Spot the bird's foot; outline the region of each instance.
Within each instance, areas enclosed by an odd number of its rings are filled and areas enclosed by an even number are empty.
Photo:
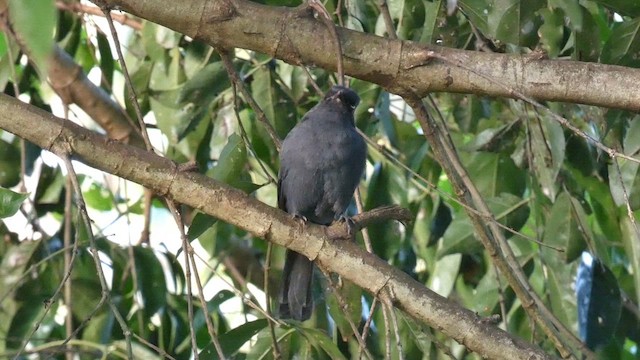
[[[306,225],[308,221],[307,217],[304,216],[299,214],[292,214],[292,218],[297,221],[298,221],[301,226],[306,226]]]
[[[344,214],[341,214],[336,220],[345,224],[347,229],[347,233],[349,237],[353,239],[356,225],[352,218]]]

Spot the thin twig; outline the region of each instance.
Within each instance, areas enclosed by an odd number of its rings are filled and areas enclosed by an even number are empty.
[[[195,257],[199,259],[205,267],[207,267],[213,273],[217,274],[222,281],[230,288],[233,293],[237,296],[246,304],[269,320],[269,321],[281,324],[277,319],[273,317],[259,306],[258,304],[254,302],[249,298],[246,297],[244,293],[239,290],[231,283],[227,280],[225,276],[222,276],[218,270],[210,265],[208,261],[203,258],[197,253],[194,252]]]
[[[494,271],[498,287],[498,295],[501,314],[502,320],[504,323],[504,329],[508,329],[508,321],[505,300],[504,292],[502,287],[502,283],[500,278],[500,274],[497,268],[498,267],[492,266]]]
[[[310,8],[314,9],[319,16],[321,20],[330,32],[334,43],[336,55],[337,64],[338,82],[339,85],[344,86],[345,84],[345,80],[343,60],[343,54],[341,42],[334,23],[333,22],[330,15],[322,3],[318,0],[309,0],[308,5]]]
[[[128,89],[131,102],[134,108],[143,139],[147,150],[149,151],[153,151],[153,147],[150,141],[149,137],[139,104],[137,94],[129,74],[126,63],[124,60],[120,43],[111,15],[111,10],[108,6],[104,5],[101,8],[107,20],[118,56],[118,60],[122,69],[123,74],[125,78]]]
[[[254,112],[257,118],[263,125],[270,136],[278,151],[279,152],[281,148],[281,141],[274,129],[269,122],[264,112],[257,103],[248,90],[233,66],[233,64],[229,51],[218,50],[220,56],[224,66],[230,78],[240,91],[243,96],[245,101],[251,108]]]
[[[630,203],[628,192],[626,188],[621,170],[619,165],[616,159],[614,159],[614,165],[616,169],[616,172],[619,178],[620,183],[623,193],[623,197],[625,205],[627,211],[627,215],[633,225],[636,232],[636,236],[640,239],[640,229],[639,229],[632,209]]]
[[[365,342],[369,332],[373,318],[374,313],[378,303],[379,302],[377,297],[374,297],[372,301],[370,310],[366,321],[363,327],[362,337]]]
[[[191,342],[194,359],[199,359],[198,347],[197,346],[196,333],[194,325],[193,297],[191,273],[191,266],[189,257],[189,253],[187,245],[188,243],[185,238],[181,238],[182,248],[184,256],[185,265],[185,280],[187,287],[188,320],[189,324]],[[167,199],[167,205],[171,207],[172,200]],[[174,214],[172,210],[172,214],[174,217],[179,217],[179,215]],[[204,317],[208,316],[206,309],[204,314]]]
[[[239,98],[237,95],[237,90],[235,82],[232,85],[234,101],[234,111],[239,127],[241,131],[241,136],[245,144],[250,150],[252,154],[258,163],[265,176],[271,184],[277,184],[277,181],[266,168],[262,161],[258,156],[251,142],[248,137],[246,130],[241,120],[239,112]]]
[[[271,299],[269,281],[269,275],[271,267],[271,261],[273,245],[270,241],[267,245],[267,251],[265,256],[264,275],[264,289],[266,304],[266,312],[271,315]],[[282,357],[280,349],[275,331],[275,327],[276,323],[274,321],[268,320],[270,334],[272,339],[274,359],[281,359]]]
[[[64,255],[64,270],[66,274],[71,274],[73,253],[70,250],[72,239],[71,228],[72,218],[72,185],[69,177],[66,178],[65,185],[66,192],[65,195],[64,220],[63,238],[65,250]],[[64,294],[63,296],[65,305],[67,308],[67,313],[65,317],[65,326],[66,338],[72,339],[71,335],[73,332],[73,312],[70,310],[73,309],[72,296],[72,281],[69,279],[64,286]],[[73,353],[70,352],[72,346],[67,346],[67,351],[65,354],[66,360],[73,360]],[[78,243],[75,240],[74,245]]]
[[[397,36],[395,28],[393,22],[386,0],[381,0],[379,1],[378,2],[378,6],[382,15],[389,38],[393,39],[397,39]]]
[[[169,359],[170,360],[176,360],[175,358],[170,355],[166,353],[166,351],[159,347],[151,343],[142,337],[134,333],[133,336],[135,338],[143,344],[156,351],[160,357]]]
[[[397,319],[395,312],[395,308],[391,305],[388,306],[388,307],[393,326],[395,338],[396,338],[396,345],[398,353],[398,358],[402,360],[403,358],[404,360],[403,349],[403,345],[402,347],[400,332]]]
[[[126,323],[113,302],[111,301],[109,288],[104,275],[95,238],[92,231],[91,222],[87,212],[81,189],[74,169],[68,153],[58,155],[62,157],[64,162],[76,196],[76,205],[87,232],[90,242],[90,249],[96,268],[102,291],[101,303],[106,301],[110,308],[123,333],[129,358],[132,359],[133,357],[131,341],[131,332]]]
[[[371,253],[373,253],[373,249],[370,236],[367,228],[362,228],[362,234],[366,250]],[[358,213],[362,214],[364,212],[364,208],[360,190],[359,188],[356,188],[355,195],[355,201]]]
[[[391,326],[389,317],[388,313],[389,309],[383,301],[382,306],[382,308],[381,306],[384,321],[385,331],[385,360],[390,360],[391,358]]]
[[[104,17],[105,16],[102,10],[96,6],[92,6],[84,4],[77,2],[70,2],[56,1],[56,7],[62,10]],[[138,31],[142,30],[142,22],[132,18],[124,14],[111,14],[113,20],[119,23],[130,27]]]

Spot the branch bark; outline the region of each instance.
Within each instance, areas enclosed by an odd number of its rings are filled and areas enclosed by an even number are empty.
[[[516,54],[497,54],[453,49],[379,37],[374,35],[339,28],[338,33],[344,54],[344,74],[383,86],[388,91],[399,94],[410,92],[423,97],[430,92],[452,92],[515,98],[514,90],[541,101],[561,101],[640,111],[640,70],[617,66],[572,61],[544,60]],[[336,70],[335,54],[325,50],[333,47],[333,38],[330,31],[304,7],[290,8],[266,6],[245,0],[188,0],[170,3],[160,0],[94,0],[165,26],[218,48],[244,48],[267,54],[295,65],[317,66],[332,71]],[[431,50],[446,61],[434,59],[428,54]]]
[[[56,45],[49,60],[48,77],[53,88],[66,103],[75,104],[84,111],[105,130],[110,138],[118,140],[142,147],[144,143],[138,130],[128,121],[123,109],[101,88],[91,82],[78,64],[61,48]]]
[[[311,224],[302,227],[286,213],[265,204],[235,189],[200,174],[179,171],[178,166],[169,160],[135,147],[111,140],[5,95],[0,95],[0,127],[58,155],[71,151],[75,159],[99,169],[138,183],[178,202],[186,204],[247,231],[255,236],[299,252],[318,262],[325,269],[337,273],[373,294],[384,293],[389,295],[394,305],[414,318],[439,330],[484,357],[491,358],[526,359],[547,359],[552,358],[538,348],[512,336],[479,318],[476,314],[436,294],[397,269],[348,241],[334,241],[329,238],[324,227]]]

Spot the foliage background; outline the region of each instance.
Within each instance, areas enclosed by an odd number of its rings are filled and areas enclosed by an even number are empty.
[[[479,94],[431,94],[466,169],[498,221],[510,228],[505,233],[533,287],[561,322],[578,334],[574,279],[582,250],[588,250],[609,268],[615,279],[601,285],[621,290],[623,312],[601,357],[616,359],[636,358],[639,332],[637,304],[640,293],[640,238],[636,222],[640,200],[637,162],[611,159],[603,150],[561,125],[549,114],[521,101]],[[366,179],[360,187],[365,210],[392,203],[410,209],[416,220],[409,224],[386,223],[369,228],[374,253],[440,294],[483,316],[502,314],[500,327],[553,353],[553,347],[527,317],[519,300],[499,277],[456,198],[406,102],[376,85],[352,78],[351,85],[363,99],[356,112],[356,125],[370,140]],[[15,218],[0,227],[4,240],[0,245],[0,356],[12,357],[19,351],[60,358],[65,356],[56,342],[70,337],[64,314],[72,329],[80,329],[70,344],[81,358],[93,358],[108,352],[111,358],[126,357],[125,338],[108,306],[98,306],[102,289],[89,251],[88,236],[70,202],[66,172],[37,148],[4,131],[0,135],[0,186],[30,193],[28,201],[16,200],[28,230],[18,229]],[[275,205],[275,186],[270,179],[278,174],[277,149],[254,110],[237,100],[221,58],[212,48],[154,23],[130,18],[133,24],[118,26],[130,35],[122,47],[141,110],[159,152],[178,163],[195,162],[200,171]],[[399,0],[386,2],[399,39],[454,48],[531,56],[638,67],[640,5],[628,1],[488,0],[456,1]],[[140,145],[142,140],[133,132],[136,114],[122,71],[100,18],[74,2],[8,1],[0,50],[0,84],[5,93],[62,116],[60,103],[71,103],[68,117],[89,128]],[[202,358],[214,357],[202,310],[189,315],[184,263],[175,245],[170,249],[155,245],[180,241],[155,228],[168,219],[164,203],[123,181],[90,173],[80,178],[103,263],[109,271],[110,297],[133,333],[135,358],[190,358],[194,351],[189,334],[191,325]],[[226,312],[221,304],[241,296],[263,298],[268,245],[235,227],[200,214],[188,214],[188,239],[199,245],[200,277],[206,285],[208,308],[225,355],[241,358],[272,358],[272,338],[264,314],[245,304]],[[320,68],[303,69],[248,50],[235,50],[232,64],[281,139],[320,98],[309,77],[324,91],[336,82],[332,74]],[[317,282],[318,307],[311,323],[282,325],[274,329],[283,357],[352,358],[360,351],[347,320],[364,323],[374,298],[347,283],[342,290],[349,309],[342,312],[325,279]],[[473,358],[477,356],[441,334],[395,312],[397,326],[377,306],[366,346],[374,358]],[[606,146],[637,159],[640,148],[640,119],[629,111],[549,101],[545,105]],[[58,83],[52,72],[58,69],[48,56],[52,40],[124,110],[116,127],[113,115],[101,123]],[[382,8],[374,1],[325,2],[336,23],[355,30],[388,37]],[[108,214],[139,221],[154,206],[149,239],[116,241]],[[68,282],[69,293],[48,304],[66,274],[64,254],[71,238],[79,247]],[[283,249],[274,249],[267,283],[275,294],[283,261]],[[300,2],[272,0],[266,4],[292,6]],[[221,289],[221,278],[234,285],[235,290]],[[11,195],[0,194],[4,203],[13,203]],[[541,246],[531,239],[560,249]]]

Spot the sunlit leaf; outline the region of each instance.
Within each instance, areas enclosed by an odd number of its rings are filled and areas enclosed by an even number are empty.
[[[4,218],[12,216],[17,212],[24,201],[28,198],[29,194],[27,193],[17,193],[7,189],[0,187],[0,218]]]
[[[48,66],[47,61],[53,49],[54,40],[53,38],[56,19],[56,12],[53,0],[9,0],[9,10],[12,28],[16,31],[30,52],[30,56],[43,74],[46,74]]]

